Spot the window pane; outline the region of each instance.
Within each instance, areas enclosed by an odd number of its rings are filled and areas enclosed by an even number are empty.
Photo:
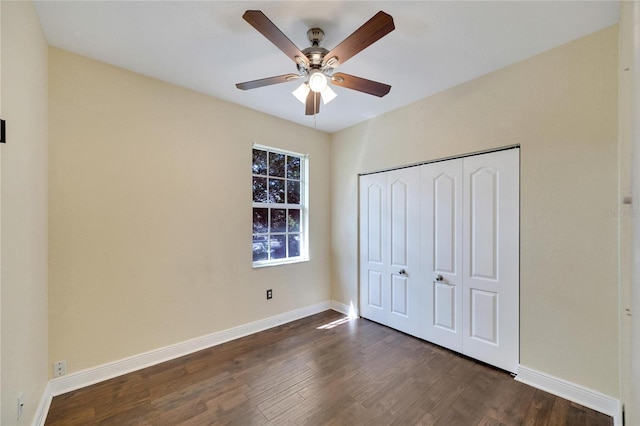
[[[267,178],[253,177],[253,202],[267,202]]]
[[[262,150],[253,149],[253,158],[252,173],[254,174],[267,175],[267,152]]]
[[[300,204],[300,181],[295,181],[287,180],[287,203],[292,204]]]
[[[292,209],[288,210],[289,215],[288,218],[288,231],[291,232],[299,232],[300,230],[300,210],[295,209]]]
[[[271,209],[271,227],[270,232],[285,232],[287,224],[286,221],[286,209]]]
[[[285,177],[285,154],[273,153],[269,152],[269,175],[279,177]]]
[[[289,258],[301,258],[301,250],[306,246],[302,244],[305,230],[302,220],[303,202],[306,198],[306,187],[302,185],[302,175],[308,161],[305,156],[275,152],[268,148],[263,148],[256,146],[252,149],[252,161],[253,204],[252,208],[253,256],[254,262],[278,263]]]
[[[284,235],[272,235],[270,238],[270,243],[271,259],[280,259],[286,257],[286,240]]]
[[[253,236],[253,261],[268,260],[267,237],[265,236]]]
[[[284,190],[285,184],[283,179],[269,179],[269,193],[268,202],[273,203],[285,203],[285,197]]]
[[[296,157],[288,156],[287,159],[287,178],[292,179],[300,179],[300,157]]]
[[[289,257],[295,257],[300,256],[300,237],[299,233],[294,235],[289,235],[288,240]]]
[[[253,234],[260,233],[268,233],[268,208],[253,208]]]

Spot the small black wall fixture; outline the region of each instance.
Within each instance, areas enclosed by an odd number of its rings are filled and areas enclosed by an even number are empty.
[[[6,137],[5,124],[5,120],[1,120],[0,118],[0,143],[6,143]]]

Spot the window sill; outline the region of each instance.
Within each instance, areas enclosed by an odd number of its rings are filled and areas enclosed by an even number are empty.
[[[255,269],[258,269],[268,267],[286,265],[299,263],[308,262],[310,258],[306,257],[299,257],[301,258],[289,259],[281,261],[254,262],[251,266]]]

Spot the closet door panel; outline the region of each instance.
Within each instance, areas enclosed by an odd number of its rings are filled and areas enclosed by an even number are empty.
[[[516,372],[519,359],[519,149],[496,152],[464,158],[464,182],[463,231],[465,236],[463,249],[464,263],[463,328],[463,353],[472,357],[512,372]]]
[[[362,176],[360,178],[360,308],[362,316],[412,335],[416,335],[418,328],[421,296],[417,287],[420,275],[419,252],[419,171],[416,167]]]
[[[374,271],[368,270],[368,277],[367,288],[368,294],[367,301],[367,305],[372,308],[382,309],[383,279],[383,274],[378,271]]]
[[[387,226],[389,231],[390,261],[388,272],[391,285],[391,304],[387,325],[412,335],[417,335],[419,328],[419,317],[421,309],[421,297],[420,278],[421,272],[419,250],[419,229],[420,225],[419,218],[420,181],[418,168],[410,167],[386,172],[389,197],[389,220]]]
[[[471,276],[481,278],[496,279],[498,217],[497,212],[497,184],[498,178],[496,170],[484,166],[471,173],[469,178],[470,186],[469,190],[470,200],[469,206],[470,210],[469,217],[470,221],[469,228],[470,248]]]
[[[360,254],[360,314],[364,317],[380,323],[386,323],[390,298],[388,294],[389,290],[387,267],[389,255],[387,233],[384,228],[387,218],[387,206],[386,174],[373,174],[360,177]]]
[[[408,227],[412,225],[408,223],[409,197],[409,184],[404,177],[394,176],[395,180],[390,185],[391,200],[390,211],[391,249],[391,264],[396,267],[407,267],[408,250],[407,243],[409,238],[408,233]]]
[[[394,275],[392,278],[391,310],[393,314],[400,315],[404,317],[408,316],[408,281],[406,277],[402,276]]]
[[[421,170],[421,260],[424,272],[422,284],[427,290],[425,294],[425,312],[422,328],[424,338],[442,346],[458,351],[462,351],[461,319],[462,313],[462,159],[458,159],[422,165]]]
[[[456,297],[456,286],[451,285],[439,282],[434,282],[434,293],[433,297],[435,301],[434,305],[433,320],[433,326],[455,333],[457,325],[459,322],[456,317],[459,312],[456,306],[456,303],[459,298]]]

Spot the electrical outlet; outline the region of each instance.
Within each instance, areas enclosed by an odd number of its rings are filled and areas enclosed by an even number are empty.
[[[268,289],[266,292],[266,298],[268,299],[272,299],[273,295],[272,289]]]
[[[66,374],[66,362],[67,361],[63,360],[54,363],[54,377],[58,377],[62,376]]]
[[[17,420],[20,420],[21,417],[23,412],[24,402],[24,396],[22,392],[18,395],[17,402]]]

